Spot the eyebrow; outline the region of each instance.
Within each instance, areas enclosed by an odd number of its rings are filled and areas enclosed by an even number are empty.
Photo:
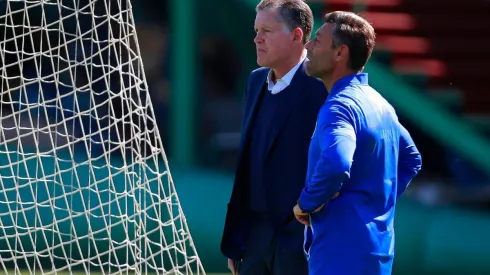
[[[266,24],[263,24],[259,25],[254,25],[255,30],[256,29],[263,28],[270,28],[270,26]]]

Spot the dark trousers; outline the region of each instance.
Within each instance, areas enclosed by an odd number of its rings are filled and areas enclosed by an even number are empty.
[[[284,246],[275,236],[275,231],[271,224],[265,216],[257,216],[251,226],[249,236],[245,247],[244,256],[239,269],[239,275],[308,275],[308,264],[303,251],[292,251]]]

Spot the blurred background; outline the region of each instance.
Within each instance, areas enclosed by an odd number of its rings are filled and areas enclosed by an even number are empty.
[[[402,122],[409,130],[423,156],[423,169],[398,205],[396,220],[396,247],[395,274],[490,274],[490,151],[490,89],[484,84],[490,75],[486,68],[490,62],[490,0],[308,0],[315,15],[316,28],[321,24],[321,17],[327,12],[337,10],[355,11],[365,16],[373,25],[377,34],[377,47],[366,70],[370,75],[370,82],[396,109]],[[257,0],[215,0],[205,1],[179,0],[180,4],[168,2],[156,8],[156,2],[141,2],[141,11],[147,20],[153,12],[156,18],[169,18],[171,21],[137,21],[138,35],[143,53],[144,62],[154,106],[168,112],[160,116],[163,136],[179,194],[205,268],[209,271],[225,271],[225,261],[218,251],[226,204],[231,189],[240,127],[241,102],[246,78],[249,72],[256,68],[253,24]],[[162,41],[151,43],[155,37],[162,37]],[[182,48],[186,42],[196,46]],[[183,72],[180,76],[175,68],[179,66]],[[181,169],[192,172],[176,173]],[[183,136],[193,139],[182,140]]]
[[[377,47],[367,67],[371,83],[396,109],[402,122],[411,134],[423,156],[423,169],[397,206],[395,275],[445,274],[490,274],[490,91],[486,82],[490,76],[487,68],[490,63],[490,0],[308,0],[315,15],[316,29],[321,23],[322,14],[336,10],[355,11],[365,16],[373,25],[377,34]],[[207,272],[226,272],[226,260],[219,251],[227,200],[231,191],[240,133],[243,91],[248,73],[256,67],[253,24],[258,0],[136,0],[132,2],[138,42],[149,92],[160,134],[179,196],[200,257]]]

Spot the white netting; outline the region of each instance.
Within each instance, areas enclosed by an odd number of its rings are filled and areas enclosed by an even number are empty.
[[[0,1],[0,61],[1,68],[0,143],[0,271],[9,274],[68,274],[74,272],[89,274],[204,274],[185,221],[168,168],[147,89],[129,0],[60,0],[14,1]]]

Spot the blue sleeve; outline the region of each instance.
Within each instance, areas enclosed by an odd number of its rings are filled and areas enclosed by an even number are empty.
[[[418,150],[408,131],[400,124],[399,156],[398,161],[397,191],[397,197],[400,197],[407,188],[412,180],[418,173],[421,169],[422,165],[422,160],[421,155]]]
[[[322,109],[319,115],[316,133],[319,145],[321,151],[318,159],[309,159],[309,162],[316,162],[314,170],[303,190],[298,201],[300,208],[305,212],[311,212],[331,199],[340,189],[344,181],[349,178],[354,153],[356,146],[356,136],[352,118],[348,109],[338,102],[329,102],[327,106]]]

